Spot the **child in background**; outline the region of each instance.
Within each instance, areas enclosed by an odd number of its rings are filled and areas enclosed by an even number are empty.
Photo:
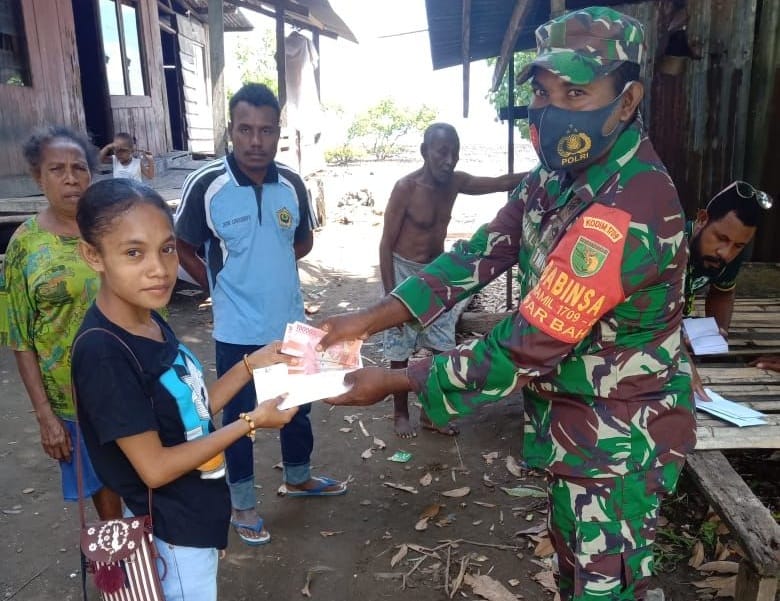
[[[73,348],[73,374],[80,426],[97,474],[120,495],[131,515],[148,514],[148,489],[154,489],[151,500],[155,542],[166,567],[159,567],[166,601],[216,601],[218,550],[227,546],[231,507],[224,466],[224,449],[245,435],[253,439],[256,428],[279,428],[290,421],[297,410],[278,410],[279,399],[263,402],[227,426],[216,430],[211,419],[251,378],[252,369],[280,362],[295,363],[295,359],[279,354],[281,343],[275,342],[247,356],[207,389],[200,361],[180,341],[156,310],[168,303],[174,287],[178,265],[171,212],[161,197],[151,188],[127,179],[108,179],[90,186],[79,201],[77,219],[82,238],[81,250],[86,262],[100,275],[101,287],[95,302],[88,311]]]
[[[102,163],[112,162],[114,178],[126,178],[141,182],[145,179],[153,179],[155,175],[155,167],[152,153],[146,150],[135,149],[135,138],[126,132],[120,132],[115,135],[112,143],[108,144],[101,149],[99,157]],[[113,150],[113,156],[108,156]]]

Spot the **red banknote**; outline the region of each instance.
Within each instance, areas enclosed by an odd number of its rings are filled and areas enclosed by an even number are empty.
[[[324,331],[301,322],[287,324],[281,352],[301,359],[300,365],[289,367],[289,373],[310,374],[336,370],[353,370],[363,366],[360,353],[362,341],[356,340],[337,343],[320,352],[316,351],[316,346],[326,333]]]

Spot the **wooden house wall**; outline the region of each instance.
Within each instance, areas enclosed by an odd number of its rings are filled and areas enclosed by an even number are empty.
[[[170,129],[170,119],[167,103],[158,13],[156,0],[142,0],[139,2],[144,56],[146,64],[147,92],[146,96],[123,96],[111,95],[110,100],[114,132],[127,131],[136,137],[138,147],[148,150],[155,154],[165,153],[172,148]]]
[[[83,131],[85,126],[78,60],[71,0],[22,0],[21,4],[29,59],[32,85],[24,87],[0,84],[0,176],[24,174],[28,168],[22,156],[20,145],[35,127],[45,124],[65,124]]]
[[[177,14],[177,27],[184,102],[185,117],[187,129],[188,150],[194,153],[214,153],[213,121],[212,117],[208,78],[209,62],[207,32],[204,23]]]
[[[674,0],[662,0],[619,5],[617,9],[637,17],[646,25],[649,44],[655,48],[650,53],[646,80],[650,97],[646,118],[653,143],[675,182],[686,214],[691,217],[717,192],[735,179],[747,179],[759,187],[773,191],[765,174],[755,173],[751,134],[756,128],[756,111],[750,107],[755,33],[761,0],[687,0],[687,35],[689,43],[700,58],[682,58],[683,72],[669,75],[660,68],[666,36],[675,5]],[[780,239],[769,240],[769,235],[780,223],[780,211],[774,209],[760,226],[753,255],[754,260],[780,260]],[[773,23],[763,23],[764,28],[777,32],[777,11],[765,10],[761,18],[774,19]],[[772,126],[771,115],[767,110],[760,126],[761,130],[777,125],[777,112]]]

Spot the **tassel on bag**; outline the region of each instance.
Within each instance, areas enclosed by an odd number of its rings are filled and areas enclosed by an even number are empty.
[[[97,589],[108,594],[116,593],[126,585],[126,577],[124,571],[119,565],[113,564],[101,564],[95,569],[94,580]]]

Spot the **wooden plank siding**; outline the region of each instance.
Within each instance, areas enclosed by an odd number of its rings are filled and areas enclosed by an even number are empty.
[[[172,148],[170,121],[164,75],[158,12],[156,0],[139,0],[140,30],[143,48],[143,57],[146,67],[147,87],[145,96],[114,96],[110,98],[114,132],[127,131],[136,137],[138,147],[148,150],[155,154],[161,154]]]
[[[35,127],[46,124],[66,124],[82,131],[86,128],[84,115],[71,0],[22,0],[21,4],[29,59],[32,85],[25,87],[0,84],[0,176],[23,174],[28,170],[19,146]]]
[[[214,135],[208,79],[208,55],[203,50],[208,48],[207,29],[201,22],[176,14],[179,48],[179,60],[182,79],[182,88],[184,99],[185,119],[187,127],[187,143],[189,152],[213,154],[214,150]],[[195,53],[201,53],[198,58]]]

